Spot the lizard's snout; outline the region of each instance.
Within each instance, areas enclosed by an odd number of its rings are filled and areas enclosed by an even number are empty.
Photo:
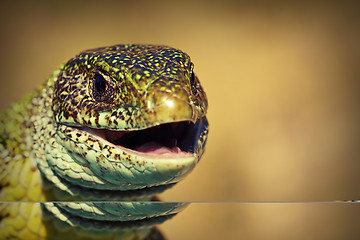
[[[153,92],[149,95],[148,95],[146,100],[147,106],[148,117],[158,124],[170,122],[186,121],[190,121],[195,122],[197,117],[196,110],[191,102],[189,94],[184,89],[180,89],[176,94],[166,91],[161,91],[161,90]]]

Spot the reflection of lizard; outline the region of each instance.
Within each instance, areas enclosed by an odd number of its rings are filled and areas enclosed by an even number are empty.
[[[164,46],[144,45],[118,45],[109,47],[87,50],[74,57],[54,73],[39,89],[13,105],[0,115],[0,145],[1,153],[0,171],[1,201],[83,201],[116,200],[129,201],[136,200],[147,201],[154,194],[162,191],[184,178],[194,167],[203,153],[208,131],[208,124],[205,116],[207,107],[206,95],[193,71],[193,66],[188,55],[179,50]],[[3,227],[8,221],[19,209],[2,203],[0,207]],[[43,209],[54,210],[53,214],[57,214],[59,206],[44,205]],[[85,210],[81,209],[75,214],[79,214]],[[91,209],[96,216],[97,209]],[[0,233],[5,233],[3,228]]]
[[[163,222],[171,218],[186,207],[187,203],[165,202],[125,202],[117,201],[115,202],[68,202],[24,203],[17,202],[11,203],[2,203],[0,207],[2,211],[2,221],[0,231],[0,239],[79,239],[83,240],[92,239],[96,240],[111,239],[148,239],[155,240],[164,238],[158,229],[154,226]]]

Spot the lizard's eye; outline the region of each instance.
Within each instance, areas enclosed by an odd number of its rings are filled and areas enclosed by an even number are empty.
[[[114,92],[114,90],[112,86],[111,80],[109,76],[107,76],[101,72],[100,71],[96,71],[93,76],[92,90],[94,99],[97,101],[101,102],[109,100],[112,96]]]

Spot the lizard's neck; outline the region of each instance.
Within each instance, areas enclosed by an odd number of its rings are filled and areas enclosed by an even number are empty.
[[[29,94],[17,102],[12,104],[8,109],[0,113],[0,150],[1,154],[0,159],[0,184],[2,187],[0,195],[0,200],[7,201],[41,201],[45,200],[42,190],[42,186],[40,174],[37,167],[37,156],[41,155],[37,150],[42,150],[39,146],[38,130],[44,119],[44,114],[39,114],[40,109],[45,113],[50,101],[49,97],[44,97],[44,86]]]

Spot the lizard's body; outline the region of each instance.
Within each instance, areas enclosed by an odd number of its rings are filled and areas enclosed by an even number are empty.
[[[175,214],[183,208],[182,203],[161,207],[153,204],[132,206],[128,209],[126,204],[140,204],[138,203],[120,203],[93,207],[94,201],[130,201],[135,200],[148,201],[155,193],[163,191],[183,178],[191,171],[202,155],[207,135],[207,122],[205,117],[207,105],[205,94],[192,70],[192,63],[186,54],[178,50],[162,46],[140,45],[118,45],[112,47],[89,50],[79,54],[55,72],[40,88],[13,105],[0,114],[0,171],[1,201],[87,201],[91,214],[85,218],[97,223],[83,233],[86,224],[78,229],[71,225],[74,214],[84,217],[87,211],[79,208],[79,204],[47,205],[16,203],[1,203],[0,208],[1,224],[0,233],[1,237],[28,239],[21,233],[46,238],[60,237],[64,234],[92,234],[102,224],[107,227],[115,220],[100,212],[116,211],[111,216],[126,222],[136,221],[139,226],[151,225]],[[148,228],[123,227],[121,231],[113,228],[109,231],[99,231],[109,235],[109,239],[113,239],[115,235],[120,239],[142,239],[158,233]],[[145,216],[128,219],[138,207],[146,212]],[[70,228],[55,227],[54,221],[61,222]],[[145,217],[154,222],[150,224],[137,221]],[[49,218],[44,220],[44,211],[58,220]],[[66,208],[66,213],[71,212],[70,218],[60,214]],[[95,221],[99,214],[106,217],[97,219],[101,222]],[[120,213],[116,208],[127,209]],[[73,220],[79,225],[82,220]]]

